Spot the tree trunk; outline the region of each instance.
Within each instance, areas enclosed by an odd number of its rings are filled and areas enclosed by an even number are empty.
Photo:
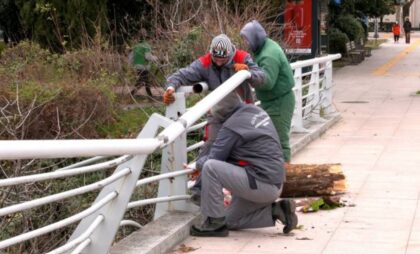
[[[410,1],[403,5],[403,19],[405,20],[406,17],[409,17],[410,12],[410,8],[414,1],[415,0],[410,0]]]
[[[320,196],[328,196],[345,193],[346,185],[345,177],[342,171],[341,164],[291,164],[286,170],[286,182],[283,189],[281,197],[297,197]]]

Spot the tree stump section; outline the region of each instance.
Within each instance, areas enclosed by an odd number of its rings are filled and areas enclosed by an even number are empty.
[[[283,187],[281,197],[299,197],[322,196],[330,196],[344,193],[346,189],[346,184],[345,177],[342,171],[341,164],[290,164],[286,169],[286,181]]]

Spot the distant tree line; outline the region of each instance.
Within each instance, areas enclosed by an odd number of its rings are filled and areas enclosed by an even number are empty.
[[[60,0],[0,0],[0,29],[4,31],[5,42],[17,42],[23,39],[28,39],[36,41],[43,46],[59,51],[68,48],[76,48],[88,43],[99,35],[107,35],[112,37],[112,41],[117,44],[121,42],[125,37],[132,35],[140,29],[140,25],[147,27],[150,19],[147,18],[151,12],[151,6],[146,1],[130,0],[119,1],[117,0],[68,0],[64,1]]]

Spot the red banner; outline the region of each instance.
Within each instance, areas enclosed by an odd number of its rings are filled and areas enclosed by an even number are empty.
[[[287,0],[285,8],[284,19],[284,37],[286,45],[286,52],[290,54],[311,54],[312,42],[312,0]]]

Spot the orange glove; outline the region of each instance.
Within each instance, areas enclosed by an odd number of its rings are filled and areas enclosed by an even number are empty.
[[[236,73],[237,72],[241,70],[249,70],[248,65],[239,63],[235,63],[233,66]]]
[[[175,98],[173,94],[176,91],[172,88],[169,88],[164,92],[163,97],[163,102],[167,105],[168,105],[172,104],[175,100]]]
[[[191,180],[196,180],[200,174],[200,171],[196,170],[194,170],[191,174],[190,172],[190,176],[189,174]]]

